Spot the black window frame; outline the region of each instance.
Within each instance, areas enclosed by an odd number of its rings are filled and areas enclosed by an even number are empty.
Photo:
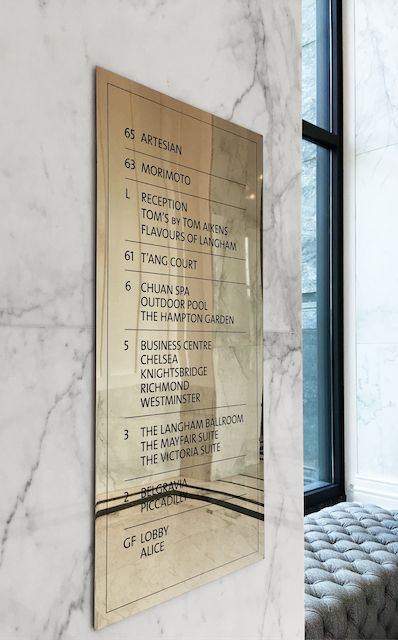
[[[330,362],[328,362],[330,380],[331,436],[330,450],[333,482],[324,486],[304,491],[304,503],[305,513],[345,500],[344,453],[344,363],[343,320],[344,316],[343,281],[343,95],[342,30],[342,0],[330,0],[330,15],[329,19],[330,39],[330,131],[305,120],[302,123],[302,135],[303,139],[329,150],[331,158],[330,183],[330,241],[331,245],[330,258]]]

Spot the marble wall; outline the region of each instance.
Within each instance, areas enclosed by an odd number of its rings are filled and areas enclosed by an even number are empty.
[[[347,434],[347,487],[349,497],[398,508],[398,395],[396,390],[398,377],[398,285],[397,246],[398,224],[397,208],[398,196],[398,4],[393,0],[350,0],[346,13],[346,68],[349,84],[346,94],[346,127],[347,133],[346,158],[347,180],[346,186],[347,252],[347,307],[349,316],[357,318],[354,325],[348,317],[347,353],[349,372],[346,398],[348,407]]]
[[[0,156],[1,254],[0,341],[1,358],[0,503],[0,637],[4,640],[85,640],[96,636],[92,628],[94,385],[94,276],[95,186],[94,69],[97,64],[262,133],[265,138],[264,161],[265,171],[264,216],[265,404],[266,560],[97,633],[103,639],[155,638],[205,640],[293,640],[303,638],[301,354],[300,300],[300,0],[217,0],[137,0],[62,2],[58,0],[2,0],[0,11],[2,99],[0,105],[1,152]]]

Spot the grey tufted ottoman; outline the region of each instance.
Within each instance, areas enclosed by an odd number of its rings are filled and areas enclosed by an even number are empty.
[[[336,639],[398,639],[398,511],[388,511],[376,506],[345,502],[305,517],[305,616],[307,640]]]

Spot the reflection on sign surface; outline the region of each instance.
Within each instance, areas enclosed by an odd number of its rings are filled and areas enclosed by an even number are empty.
[[[259,135],[99,68],[97,72],[97,267],[95,625],[98,629],[263,558],[263,476],[260,452],[262,393],[261,233],[262,141]]]

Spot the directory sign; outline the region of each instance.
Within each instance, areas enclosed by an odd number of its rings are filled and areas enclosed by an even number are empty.
[[[97,282],[96,305],[96,494],[95,517],[95,625],[98,629],[263,558],[262,383],[262,305],[261,254],[262,136],[103,69],[97,69]]]

